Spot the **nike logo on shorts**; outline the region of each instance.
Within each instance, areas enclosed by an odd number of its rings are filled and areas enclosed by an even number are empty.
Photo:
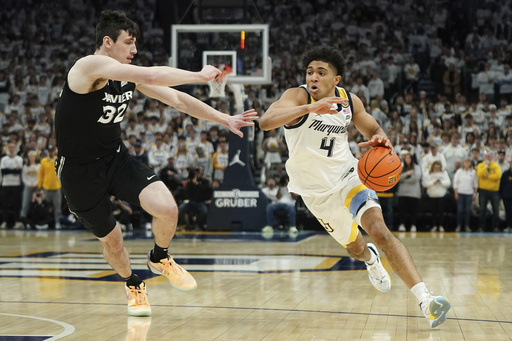
[[[157,175],[153,175],[148,177],[147,176],[147,180],[151,180],[152,178],[156,176]]]
[[[116,150],[118,154],[119,153],[121,148],[121,145],[120,144]]]

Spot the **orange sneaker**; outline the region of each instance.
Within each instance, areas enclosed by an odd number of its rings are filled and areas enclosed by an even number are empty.
[[[151,308],[148,301],[147,296],[145,283],[143,281],[138,288],[134,286],[129,287],[125,285],[128,302],[128,308],[127,308],[129,316],[151,316]]]
[[[163,259],[158,263],[151,262],[150,257],[151,250],[147,256],[147,265],[150,270],[154,273],[160,275],[166,276],[172,286],[179,290],[184,291],[189,291],[195,289],[197,286],[195,279],[184,269],[175,262],[172,257],[169,256],[167,259]]]

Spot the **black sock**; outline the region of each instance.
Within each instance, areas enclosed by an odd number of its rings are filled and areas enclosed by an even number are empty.
[[[155,243],[154,248],[151,252],[150,257],[151,262],[155,263],[159,263],[161,259],[165,259],[168,258],[168,248],[162,248]]]
[[[126,282],[126,284],[128,287],[133,286],[137,288],[138,288],[142,281],[136,274],[132,273],[130,277],[124,279]]]

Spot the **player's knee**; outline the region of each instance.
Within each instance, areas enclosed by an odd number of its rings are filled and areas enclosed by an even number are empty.
[[[118,254],[122,252],[123,252],[124,246],[123,240],[118,238],[110,238],[108,239],[100,239],[101,242],[106,252],[110,254]]]
[[[162,203],[157,205],[151,213],[154,217],[168,219],[176,219],[178,216],[178,211],[179,213],[178,206],[174,203]]]
[[[350,243],[352,244],[347,245],[347,249],[349,253],[353,258],[358,259],[362,259],[363,254],[365,250],[365,244],[361,244],[361,245],[354,243]]]
[[[385,248],[385,244],[386,246],[394,237],[387,227],[383,221],[378,221],[374,223],[373,223],[371,227],[367,230],[372,240],[375,244],[381,248]]]

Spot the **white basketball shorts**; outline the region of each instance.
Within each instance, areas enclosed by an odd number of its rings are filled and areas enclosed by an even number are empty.
[[[356,170],[342,180],[345,183],[340,191],[325,196],[317,197],[303,197],[304,202],[308,208],[326,230],[334,238],[344,247],[355,240],[359,231],[358,226],[361,226],[361,218],[364,212],[370,208],[375,207],[381,207],[378,201],[375,191],[368,189],[360,180]]]

